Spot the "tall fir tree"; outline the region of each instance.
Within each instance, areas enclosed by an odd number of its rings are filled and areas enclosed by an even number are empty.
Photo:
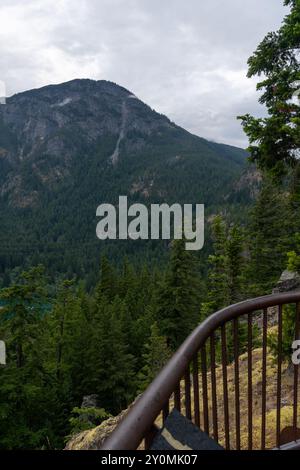
[[[123,322],[120,316],[119,308],[120,304],[118,299],[110,304],[105,297],[97,304],[97,309],[94,316],[92,324],[92,334],[90,342],[89,355],[89,365],[88,365],[90,381],[89,386],[90,386],[89,393],[96,393],[99,395],[102,408],[111,413],[118,413],[127,406],[134,397],[136,389],[136,383],[134,370],[135,366],[135,359],[129,351],[129,346],[127,342],[126,335],[122,329]]]
[[[290,7],[290,13],[284,18],[281,28],[276,32],[271,32],[265,37],[249,60],[248,77],[263,76],[263,81],[258,83],[257,89],[262,92],[259,102],[267,107],[268,117],[258,119],[248,114],[241,117],[244,129],[250,141],[249,151],[252,159],[262,170],[270,172],[277,177],[285,173],[287,168],[295,165],[299,156],[300,140],[300,111],[299,98],[300,62],[299,58],[300,38],[299,28],[300,20],[300,5],[298,0],[285,0],[284,4]],[[298,99],[291,100],[296,94]]]
[[[141,369],[138,377],[139,379],[139,390],[142,391],[148,386],[157,375],[163,367],[167,362],[171,354],[169,349],[167,345],[167,341],[165,337],[161,336],[159,328],[155,321],[151,327],[151,332],[150,337],[148,341],[145,345],[144,352],[142,359],[144,365]]]
[[[249,230],[249,241],[250,261],[247,275],[249,280],[249,295],[261,295],[270,293],[285,265],[286,253],[289,242],[288,226],[289,222],[288,216],[287,199],[286,193],[280,190],[269,178],[265,177],[261,190],[253,210]]]
[[[207,287],[208,289],[206,298],[201,307],[201,318],[204,319],[210,314],[222,307],[223,307],[226,302],[227,295],[226,264],[225,250],[226,236],[226,224],[220,215],[214,218],[212,225],[213,252],[208,259],[209,266]]]
[[[185,239],[172,241],[170,260],[165,279],[160,288],[157,303],[157,320],[162,333],[167,339],[169,346],[173,349],[178,347],[192,330],[199,321],[199,306],[200,302],[199,295],[199,283],[197,275],[195,258],[193,254],[185,249]]]

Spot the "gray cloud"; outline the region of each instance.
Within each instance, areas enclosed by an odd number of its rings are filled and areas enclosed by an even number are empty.
[[[0,9],[1,29],[0,79],[6,82],[8,94],[52,83],[57,83],[77,78],[87,78],[111,80],[129,89],[158,111],[168,115],[173,121],[194,133],[213,140],[243,146],[248,145],[235,115],[251,112],[262,115],[263,110],[257,102],[256,82],[246,78],[247,59],[267,32],[278,28],[287,9],[283,8],[281,0],[190,0],[186,2],[178,0],[59,0],[55,2],[48,0],[1,0]]]

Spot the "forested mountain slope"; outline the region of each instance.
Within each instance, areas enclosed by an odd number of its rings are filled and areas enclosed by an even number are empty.
[[[83,277],[93,272],[99,261],[100,251],[104,250],[115,259],[122,253],[145,259],[158,259],[165,245],[161,242],[135,243],[120,242],[116,244],[100,242],[95,235],[97,206],[105,201],[116,205],[119,195],[128,195],[129,202],[138,201],[147,204],[154,202],[205,203],[207,215],[237,202],[247,203],[248,193],[242,196],[242,202],[232,190],[246,168],[246,152],[241,149],[211,142],[191,134],[174,124],[166,117],[155,112],[126,89],[108,81],[74,80],[60,85],[52,85],[18,94],[7,99],[7,104],[0,106],[0,212],[1,222],[0,245],[0,270],[3,279],[6,270],[24,264],[27,259],[28,264],[45,263],[54,273],[58,271]]]

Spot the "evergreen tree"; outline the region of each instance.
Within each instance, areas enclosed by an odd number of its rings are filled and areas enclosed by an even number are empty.
[[[282,322],[282,352],[283,356],[286,360],[291,361],[292,353],[292,344],[295,338],[296,316],[296,305],[286,305],[283,307]],[[294,238],[295,250],[288,252],[287,256],[288,258],[287,269],[292,272],[300,273],[300,234],[296,233]],[[271,333],[268,339],[271,350],[276,357],[278,350],[278,342],[277,333]]]
[[[89,362],[90,389],[89,393],[96,393],[99,395],[102,407],[109,412],[114,414],[119,412],[126,407],[133,398],[136,388],[136,383],[134,375],[134,370],[135,362],[133,357],[129,352],[129,347],[126,341],[126,336],[122,330],[122,322],[120,318],[119,305],[119,301],[117,300],[109,304],[105,298],[97,304],[97,309],[92,324],[92,330],[91,345],[89,349]]]
[[[263,170],[271,171],[273,175],[280,176],[285,172],[287,167],[295,164],[299,155],[300,139],[299,127],[300,123],[300,111],[299,100],[290,101],[298,88],[297,82],[300,78],[300,63],[299,59],[300,37],[299,31],[300,17],[300,5],[298,0],[285,0],[284,4],[290,6],[290,12],[284,19],[281,28],[276,32],[269,33],[259,45],[257,49],[249,59],[248,77],[264,75],[264,80],[257,84],[258,90],[263,91],[259,101],[267,107],[268,117],[257,119],[248,114],[241,117],[244,129],[250,141],[249,150],[253,161]]]
[[[210,268],[208,274],[208,284],[207,301],[201,304],[201,319],[203,320],[211,314],[231,304],[241,300],[245,281],[243,272],[244,262],[242,254],[244,243],[244,238],[241,230],[236,224],[229,227],[220,215],[214,218],[212,229],[213,239],[213,254],[209,256]],[[226,329],[227,333],[227,341],[228,361],[231,362],[233,358],[233,335],[231,325],[227,325]],[[244,322],[240,321],[239,326],[239,339],[241,351],[242,351],[247,341],[247,326]],[[220,338],[216,335],[216,355],[219,360],[221,357],[221,353]]]
[[[244,261],[243,256],[244,237],[242,231],[237,225],[233,225],[229,230],[228,235],[225,246],[226,271],[227,283],[227,288],[228,304],[236,303],[242,299],[242,293],[244,288],[243,284],[244,280],[242,276],[243,274]]]
[[[288,214],[286,196],[273,182],[266,178],[263,183],[261,190],[253,210],[249,232],[250,263],[247,275],[249,280],[249,293],[252,295],[260,295],[270,293],[284,266],[286,249],[289,242],[287,235],[288,225]]]
[[[162,333],[167,339],[168,345],[173,349],[177,348],[188,335],[199,321],[199,285],[197,277],[194,255],[185,249],[185,239],[173,241],[171,248],[170,260],[165,279],[161,286],[158,296],[157,320]]]
[[[52,389],[53,380],[45,371],[45,329],[44,320],[48,310],[48,302],[43,268],[39,266],[21,274],[20,279],[9,287],[0,291],[0,298],[4,304],[1,314],[0,330],[2,338],[6,341],[7,349],[7,364],[5,368],[0,369],[0,426],[1,430],[0,439],[0,449],[33,449],[45,446],[49,447],[50,442],[53,446],[61,445],[61,435],[57,437],[57,428],[55,428],[55,416],[57,416],[57,404]]]
[[[71,407],[76,400],[80,400],[84,392],[83,386],[85,382],[87,371],[86,364],[88,359],[87,354],[87,348],[89,344],[89,340],[90,330],[88,320],[82,306],[83,298],[78,296],[77,287],[74,280],[67,280],[61,282],[58,286],[57,293],[54,303],[53,309],[46,319],[49,335],[49,348],[52,352],[52,356],[49,360],[50,366],[56,378],[59,395],[66,394]]]
[[[209,266],[208,277],[208,290],[205,302],[201,304],[201,318],[204,319],[211,313],[221,308],[226,304],[227,298],[226,260],[225,250],[226,238],[226,224],[220,215],[214,218],[212,226],[213,252],[208,259]]]
[[[151,334],[149,340],[145,346],[145,352],[142,357],[144,362],[144,365],[139,374],[139,388],[142,392],[153,380],[168,360],[171,354],[167,344],[166,338],[161,335],[156,321],[151,327]]]
[[[38,333],[42,315],[45,307],[46,297],[45,282],[43,278],[44,270],[43,266],[39,266],[30,270],[27,272],[23,272],[19,283],[3,289],[0,293],[0,301],[4,302],[4,306],[1,310],[2,324],[4,328],[7,342],[10,351],[14,351],[15,360],[18,368],[23,367],[26,360],[26,356],[32,354],[34,346],[34,340]]]
[[[244,260],[242,256],[243,246],[243,235],[241,230],[238,226],[234,225],[228,228],[224,219],[220,216],[215,216],[212,226],[213,252],[208,259],[210,266],[208,273],[208,290],[206,302],[202,303],[201,310],[201,317],[205,318],[210,314],[224,307],[241,300],[241,293],[243,288],[242,277]]]
[[[298,246],[297,233],[300,233],[300,163],[298,162],[294,169],[292,173],[290,182],[289,189],[287,204],[287,213],[286,234],[289,243],[288,247],[290,251],[296,250],[297,251],[299,247]]]
[[[116,272],[114,268],[110,263],[106,256],[103,256],[101,260],[100,281],[96,288],[97,295],[100,297],[104,295],[106,296],[108,300],[112,300],[116,294],[118,289],[117,282],[117,276]]]

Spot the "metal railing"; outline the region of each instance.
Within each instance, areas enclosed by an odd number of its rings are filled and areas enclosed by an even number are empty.
[[[123,420],[102,445],[102,449],[119,450],[133,450],[139,448],[149,448],[156,433],[163,424],[172,409],[177,409],[227,449],[243,449],[300,448],[298,422],[300,406],[299,395],[299,366],[287,362],[283,353],[283,326],[287,314],[294,322],[292,341],[300,338],[300,291],[271,295],[245,301],[225,308],[211,315],[193,331],[150,385],[133,406]],[[272,353],[270,349],[270,334],[273,342]]]

